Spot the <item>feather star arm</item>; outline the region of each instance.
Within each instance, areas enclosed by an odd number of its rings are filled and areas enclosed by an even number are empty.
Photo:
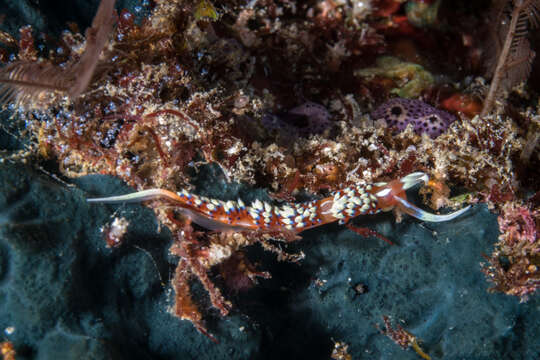
[[[161,189],[151,189],[119,196],[88,199],[88,202],[115,203],[136,202],[154,199],[163,199],[171,202],[196,223],[206,228],[214,230],[258,230],[281,231],[285,230],[299,233],[307,229],[333,222],[344,223],[357,216],[377,213],[381,211],[388,211],[395,207],[408,214],[423,221],[434,222],[440,222],[452,220],[468,210],[470,205],[453,213],[442,215],[433,214],[423,210],[408,202],[404,191],[420,183],[428,184],[429,178],[425,173],[417,172],[387,183],[378,183],[370,185],[354,185],[338,191],[334,193],[329,197],[313,201],[275,206],[256,199],[250,206],[246,206],[242,200],[234,201],[223,201],[204,197],[189,193],[185,190],[177,193]]]

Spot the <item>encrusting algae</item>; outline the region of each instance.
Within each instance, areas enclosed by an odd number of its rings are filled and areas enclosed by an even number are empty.
[[[29,27],[21,29],[21,41],[3,34],[19,47],[1,73],[5,102],[15,104],[15,121],[25,121],[34,144],[28,157],[55,159],[64,175],[108,174],[119,177],[136,190],[136,195],[106,199],[117,194],[98,194],[107,201],[144,200],[164,198],[178,207],[165,209],[159,201],[148,201],[160,222],[172,231],[175,241],[169,251],[180,259],[171,285],[175,292],[174,315],[192,322],[198,330],[212,337],[203,323],[203,315],[190,292],[190,280],[197,278],[208,292],[212,304],[225,317],[232,306],[212,280],[210,270],[218,267],[227,285],[243,287],[271,274],[257,270],[243,255],[245,247],[258,243],[282,260],[297,261],[302,257],[285,253],[280,247],[280,241],[296,241],[301,230],[334,220],[344,223],[357,215],[395,208],[399,219],[403,212],[431,222],[437,218],[405,201],[403,190],[419,182],[429,186],[422,192],[427,203],[436,210],[442,207],[464,208],[463,201],[449,197],[449,185],[462,187],[469,203],[484,202],[500,214],[501,241],[484,269],[495,289],[524,299],[540,286],[538,226],[540,219],[540,196],[526,197],[539,155],[535,145],[524,160],[520,158],[538,116],[540,104],[520,97],[520,106],[507,109],[500,102],[493,113],[480,117],[474,103],[478,89],[488,90],[481,79],[461,78],[458,84],[449,79],[461,75],[436,76],[438,68],[427,70],[425,55],[410,39],[422,38],[424,44],[438,56],[444,56],[435,44],[438,38],[457,40],[462,56],[461,64],[447,64],[471,69],[475,60],[475,43],[458,43],[458,24],[449,21],[445,30],[417,28],[398,14],[403,2],[380,1],[344,2],[322,0],[307,4],[268,1],[245,6],[239,2],[199,1],[157,1],[139,23],[127,10],[113,15],[114,1],[103,0],[90,30],[84,36],[74,31],[64,32],[59,42],[64,51],[40,58]],[[190,184],[190,170],[209,163],[218,165],[228,182],[240,182],[267,189],[274,198],[292,203],[300,190],[323,199],[292,206],[198,197]],[[424,79],[419,86],[390,78],[376,59],[383,54],[402,58],[396,64],[407,64],[406,80]],[[398,119],[381,121],[373,110],[381,105]],[[395,52],[405,48],[420,55],[422,65],[412,63],[409,55]],[[409,118],[402,122],[392,106],[398,103]],[[467,99],[467,111],[459,111],[456,98]],[[192,222],[218,232],[195,232]],[[392,94],[404,92],[415,100],[395,99]],[[92,81],[72,77],[81,69]],[[122,235],[110,238],[111,247],[120,244]],[[511,263],[508,269],[500,264],[501,255]],[[449,11],[437,6],[439,18]],[[28,76],[38,74],[35,85]],[[417,112],[424,118],[420,121],[414,117]]]

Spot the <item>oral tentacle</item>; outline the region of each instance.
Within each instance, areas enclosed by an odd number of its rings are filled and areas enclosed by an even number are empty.
[[[454,212],[447,214],[441,215],[433,214],[421,209],[410,203],[406,200],[397,196],[396,199],[400,204],[399,208],[404,212],[411,216],[423,221],[430,222],[443,222],[452,220],[456,218],[466,212],[471,206],[467,206],[464,208]]]
[[[428,175],[422,172],[416,172],[407,175],[400,179],[400,181],[403,185],[403,190],[407,190],[422,182],[427,185],[429,181],[429,179]]]

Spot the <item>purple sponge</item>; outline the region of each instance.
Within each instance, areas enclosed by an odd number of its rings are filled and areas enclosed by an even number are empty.
[[[277,130],[283,135],[287,137],[295,137],[299,136],[306,137],[312,134],[320,134],[326,129],[330,127],[332,123],[330,114],[324,106],[313,102],[308,101],[285,112],[277,115],[268,113],[263,116],[262,122],[265,127],[270,130]]]
[[[419,134],[426,133],[432,138],[435,138],[444,132],[452,122],[456,121],[456,117],[447,112],[435,108],[419,100],[398,98],[394,98],[381,105],[375,110],[371,114],[374,121],[384,119],[388,127],[394,127],[401,131],[405,130],[408,124],[413,124],[415,132]]]

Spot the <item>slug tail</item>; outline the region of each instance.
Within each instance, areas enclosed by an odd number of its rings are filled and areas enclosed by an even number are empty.
[[[127,194],[123,195],[99,198],[91,198],[87,199],[87,202],[116,204],[114,203],[125,203],[140,202],[159,198],[163,198],[178,202],[183,202],[179,196],[172,192],[167,190],[159,189],[149,189],[141,191]]]

